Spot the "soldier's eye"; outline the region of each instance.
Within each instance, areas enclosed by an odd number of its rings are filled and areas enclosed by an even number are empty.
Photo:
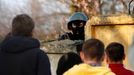
[[[72,24],[72,28],[76,28],[76,26],[73,22]]]
[[[83,27],[85,25],[81,22],[79,26],[79,27]]]

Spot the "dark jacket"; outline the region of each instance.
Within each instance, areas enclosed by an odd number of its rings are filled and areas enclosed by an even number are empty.
[[[67,32],[65,33],[60,36],[59,36],[58,40],[63,40],[67,39],[74,40],[84,40],[85,38],[84,39],[84,34],[76,35],[71,33],[71,32]]]
[[[51,75],[50,67],[50,63],[48,57],[43,51],[39,49],[40,47],[39,41],[35,39],[31,38],[15,36],[11,36],[13,37],[9,37],[4,40],[1,44],[0,51],[0,75]]]

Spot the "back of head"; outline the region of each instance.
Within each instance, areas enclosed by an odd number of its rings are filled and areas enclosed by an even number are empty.
[[[122,44],[115,42],[113,42],[109,44],[106,48],[106,53],[110,60],[111,61],[117,62],[120,61],[124,60],[125,55],[124,52],[124,46]]]
[[[86,41],[85,42],[83,45],[82,50],[84,54],[84,56],[88,59],[97,61],[101,61],[104,54],[104,46],[103,42],[99,41],[101,40],[95,39],[90,39]]]
[[[12,24],[12,35],[19,36],[29,36],[27,37],[32,36],[32,32],[34,28],[34,22],[31,17],[30,17],[26,14],[21,14],[19,15],[18,15],[13,19]]]
[[[63,75],[64,71],[65,72],[72,67],[77,64],[78,64],[82,63],[80,56],[75,53],[71,52],[68,53],[63,55],[59,60],[58,64],[57,71],[56,70],[57,75]]]

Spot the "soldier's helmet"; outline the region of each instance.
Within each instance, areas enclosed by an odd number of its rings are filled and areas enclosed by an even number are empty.
[[[73,26],[72,27],[73,24],[71,23],[75,23],[73,22],[77,23],[83,22],[84,24],[85,26],[85,24],[88,19],[88,17],[82,12],[77,12],[73,14],[69,19],[67,26],[69,30],[72,30]],[[76,25],[78,26],[79,24]]]

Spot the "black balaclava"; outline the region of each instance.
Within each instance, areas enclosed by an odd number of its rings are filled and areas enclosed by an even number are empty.
[[[75,20],[76,21],[71,21],[73,22],[69,23],[69,27],[72,32],[72,37],[71,35],[72,40],[84,40],[84,27],[86,22],[85,21]]]
[[[84,27],[88,19],[88,18],[84,13],[80,12],[77,12],[73,14],[70,18],[68,24],[68,29],[72,31],[72,34],[73,35],[69,36],[71,40],[84,40],[85,39],[84,36],[85,38],[84,31]]]

